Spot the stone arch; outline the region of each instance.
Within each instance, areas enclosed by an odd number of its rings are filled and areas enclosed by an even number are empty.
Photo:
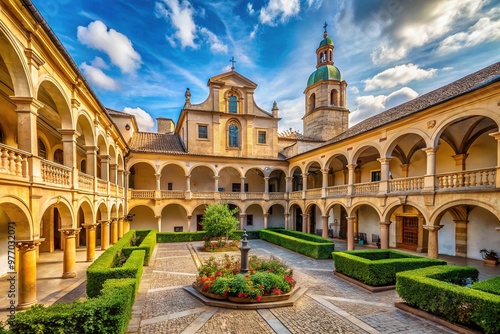
[[[134,214],[134,219],[130,223],[130,229],[151,229],[158,230],[158,225],[156,216],[158,216],[153,209],[149,206],[140,204],[130,208],[128,214]]]
[[[173,162],[169,162],[161,165],[158,169],[161,175],[160,180],[160,189],[170,191],[174,190],[179,191],[183,191],[187,190],[186,183],[186,170],[182,164]]]
[[[293,230],[302,231],[300,232],[305,231],[305,226],[303,223],[303,205],[302,201],[290,201],[288,209],[288,213],[290,214],[289,218],[289,222],[290,226],[288,228]]]
[[[189,229],[187,215],[187,211],[183,205],[175,203],[171,203],[164,206],[161,211],[161,232],[173,232],[175,231],[180,232],[187,232]]]
[[[66,95],[62,86],[56,79],[49,75],[45,74],[39,78],[39,83],[36,89],[36,95],[38,100],[44,104],[44,107],[40,109],[38,113],[39,117],[46,117],[49,123],[57,128],[68,129],[74,129],[73,116],[71,110],[71,104],[67,95]],[[58,115],[56,116],[53,112],[54,112]]]
[[[33,96],[33,87],[30,79],[30,73],[28,65],[24,61],[25,57],[24,53],[24,49],[21,50],[16,41],[18,39],[11,35],[10,29],[6,27],[4,23],[0,21],[0,48],[1,52],[0,55],[8,70],[12,84],[13,96],[22,97],[29,97]]]
[[[80,133],[80,137],[76,140],[83,146],[95,146],[95,127],[93,126],[93,122],[91,117],[87,111],[82,109],[78,111],[76,129]]]
[[[286,228],[286,222],[285,217],[286,211],[286,207],[280,203],[270,203],[269,205],[265,206],[265,211],[268,215],[267,222],[267,226],[270,227],[275,227]]]
[[[27,205],[20,198],[11,195],[7,195],[0,197],[0,212],[3,210],[9,220],[16,223],[15,235],[16,239],[21,240],[32,240],[35,238],[39,237],[38,232],[35,232],[34,224],[33,222],[31,213]],[[3,234],[7,235],[7,228],[5,228]]]
[[[76,228],[75,214],[72,208],[72,206],[68,199],[62,196],[55,196],[46,201],[39,212],[43,213],[52,206],[58,209],[61,219],[61,228]]]
[[[235,184],[239,184],[241,187],[241,181],[242,175],[240,170],[237,166],[231,165],[225,165],[219,169],[217,175],[219,178],[218,182],[219,188],[223,188],[225,192],[230,192],[233,190],[232,185]],[[240,189],[241,192],[244,189]]]
[[[264,214],[263,207],[260,205],[256,203],[251,203],[251,204],[245,207],[245,215],[246,213],[244,227],[248,230],[263,229],[264,227]]]
[[[128,182],[129,188],[133,189],[142,190],[156,190],[156,169],[153,165],[151,161],[144,161],[135,161],[129,168],[129,178]]]
[[[215,188],[215,180],[214,178],[217,172],[213,166],[203,164],[199,164],[194,166],[189,170],[191,191],[213,192]]]
[[[427,133],[420,129],[416,128],[405,128],[403,133],[398,133],[390,137],[381,152],[381,157],[389,158],[392,157],[392,152],[398,144],[398,142],[404,139],[409,136],[413,135],[422,139],[425,143],[425,147],[431,147],[432,143],[431,139]]]

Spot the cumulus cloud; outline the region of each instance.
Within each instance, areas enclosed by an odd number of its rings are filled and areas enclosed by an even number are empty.
[[[350,124],[351,126],[367,118],[377,114],[383,111],[418,97],[418,93],[408,87],[404,87],[388,95],[383,95],[373,96],[375,95],[360,96],[356,98],[357,107],[350,115]]]
[[[80,66],[84,74],[87,79],[91,84],[104,89],[109,90],[117,90],[119,87],[118,83],[113,79],[105,74],[101,69],[95,66],[88,64],[84,62]]]
[[[486,0],[439,1],[426,1],[400,2],[388,1],[381,2],[379,8],[373,8],[367,16],[365,26],[370,27],[365,33],[378,32],[382,40],[378,47],[372,52],[371,57],[374,64],[383,64],[404,58],[414,49],[435,41],[457,28],[461,23],[475,19],[480,15],[480,11]]]
[[[91,48],[104,52],[109,56],[112,63],[120,68],[123,73],[134,73],[141,65],[141,57],[138,52],[134,50],[132,43],[128,37],[121,33],[113,29],[109,29],[102,21],[96,20],[98,21],[91,22],[87,27],[79,26],[77,29],[77,39],[83,44]]]
[[[297,97],[299,98],[283,100],[278,102],[278,109],[279,107],[278,116],[282,119],[279,123],[279,132],[287,130],[291,128],[294,129],[303,129],[303,123],[302,118],[304,114],[304,97]]]
[[[292,17],[296,16],[300,11],[300,0],[270,0],[266,7],[261,8],[259,16],[259,21],[260,23],[272,26],[276,26],[278,21],[281,23],[285,23]]]
[[[188,0],[163,0],[160,2],[156,2],[155,7],[156,15],[170,21],[175,31],[173,35],[166,37],[172,46],[176,46],[176,41],[180,42],[182,48],[190,47],[195,49],[199,47],[195,42],[196,34],[196,25],[194,21],[194,9]]]
[[[140,131],[149,132],[153,132],[154,130],[155,123],[151,115],[144,110],[138,107],[136,108],[125,107],[123,111],[130,114],[134,115],[135,117]]]
[[[96,56],[93,60],[92,59],[91,66],[102,69],[108,69],[109,67],[107,63],[100,57]]]
[[[253,8],[253,4],[251,3],[247,3],[247,10],[250,16],[252,16],[255,12],[255,10]]]
[[[253,39],[254,39],[258,30],[259,25],[257,24],[255,25],[254,25],[253,29],[250,34],[250,38]]]
[[[494,8],[487,13],[485,17],[480,18],[475,24],[466,31],[457,33],[447,37],[440,44],[437,51],[443,53],[447,53],[456,51],[466,47],[474,46],[480,44],[492,41],[500,40],[500,8]]]
[[[403,85],[415,80],[420,81],[425,79],[432,78],[436,74],[437,70],[432,68],[427,70],[419,68],[418,65],[411,64],[400,65],[386,70],[376,75],[372,78],[364,81],[365,83],[365,91],[374,90],[380,88],[392,88],[398,85]]]
[[[221,41],[219,39],[216,35],[206,28],[204,27],[200,29],[200,32],[206,37],[207,41],[210,46],[210,50],[214,53],[220,53],[227,54],[228,50],[228,46]]]

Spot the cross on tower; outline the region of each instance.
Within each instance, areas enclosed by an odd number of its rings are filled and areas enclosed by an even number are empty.
[[[234,59],[234,55],[230,60],[231,64],[232,62],[231,70],[234,70],[235,66],[234,68],[234,65],[236,61]]]
[[[327,27],[328,25],[326,21],[325,22],[323,27],[324,29],[325,34],[327,31]]]

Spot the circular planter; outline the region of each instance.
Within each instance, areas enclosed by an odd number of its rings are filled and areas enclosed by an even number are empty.
[[[192,285],[195,290],[196,290],[201,294],[208,298],[218,300],[228,300],[229,302],[245,304],[248,303],[265,303],[281,301],[288,300],[293,292],[293,289],[287,293],[279,295],[266,295],[261,297],[260,302],[256,299],[233,296],[222,296],[214,294],[210,292],[206,292],[202,290],[199,286],[194,283]]]

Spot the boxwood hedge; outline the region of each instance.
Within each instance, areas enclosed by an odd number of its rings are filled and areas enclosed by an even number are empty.
[[[124,246],[121,251],[124,256],[129,256],[132,251],[141,249],[145,250],[144,265],[149,265],[150,258],[153,251],[156,245],[156,230],[135,230],[135,240],[140,243],[137,245]],[[134,239],[134,236],[130,239],[131,243]]]
[[[396,281],[396,274],[397,272],[438,265],[446,265],[445,261],[437,259],[431,259],[396,251],[383,249],[384,250],[360,250],[336,252],[332,253],[334,261],[335,271],[358,280],[368,285],[375,286],[393,285]]]
[[[206,231],[198,231],[196,232],[157,232],[156,237],[158,243],[180,242],[203,241],[206,237]],[[248,239],[259,239],[259,230],[253,230],[251,231],[247,231]],[[230,239],[236,240],[240,240],[242,236],[243,232],[242,230],[237,230],[230,235]]]
[[[294,233],[294,236],[288,235],[288,232],[294,232],[283,229],[275,229],[269,230],[265,229],[260,231],[260,238],[288,249],[316,259],[324,259],[329,258],[334,250],[334,243],[328,239],[315,236],[300,232]],[[316,238],[309,238],[314,237]],[[314,240],[316,241],[309,241]]]
[[[475,282],[470,288],[474,289],[494,294],[499,295],[500,295],[500,276],[498,276],[493,278],[478,282]]]
[[[34,334],[57,333],[84,333],[121,334],[126,332],[134,301],[137,282],[133,279],[113,279],[105,282],[103,287],[102,294],[97,298],[91,298],[84,301],[76,301],[71,304],[59,303],[48,307],[38,304],[26,311],[17,313],[13,320],[9,320],[10,333],[17,334],[21,334],[30,333]]]
[[[396,289],[400,297],[404,299],[409,305],[444,317],[450,321],[479,327],[487,334],[500,333],[500,323],[498,319],[500,312],[500,296],[495,294],[454,284],[450,281],[477,280],[478,270],[472,267],[446,266],[436,266],[410,271],[397,273]]]

